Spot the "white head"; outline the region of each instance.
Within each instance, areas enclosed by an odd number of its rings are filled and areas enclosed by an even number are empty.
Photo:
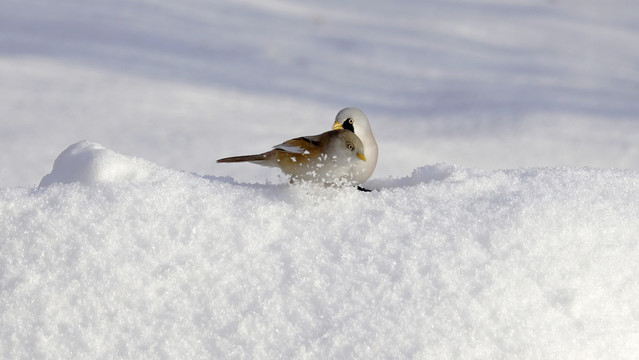
[[[333,125],[333,129],[345,129],[350,130],[361,139],[364,146],[367,168],[362,174],[360,179],[362,183],[371,176],[376,166],[378,154],[378,147],[374,137],[368,120],[365,114],[360,109],[353,107],[347,107],[338,112]]]

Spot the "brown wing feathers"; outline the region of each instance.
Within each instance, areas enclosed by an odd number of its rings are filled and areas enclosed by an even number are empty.
[[[316,153],[320,145],[319,141],[306,137],[301,137],[299,138],[292,139],[274,147],[274,150],[260,154],[228,157],[217,160],[218,164],[219,163],[247,162],[268,160],[272,155],[277,155],[276,151],[280,151],[291,154],[307,155],[310,153]],[[282,157],[276,156],[279,160],[277,161],[282,161]]]

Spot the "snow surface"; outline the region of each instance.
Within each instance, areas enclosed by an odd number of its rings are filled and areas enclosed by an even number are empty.
[[[0,1],[0,357],[5,358],[562,358],[637,358],[639,343],[639,5],[635,0],[414,1],[396,3],[377,1],[188,1],[140,0],[24,2]],[[379,167],[365,186],[376,191],[286,185],[275,170],[249,165],[214,164],[218,157],[263,151],[287,139],[328,130],[338,109],[355,105],[367,112],[380,147]]]
[[[495,358],[500,357],[567,358],[630,358],[639,353],[639,237],[639,172],[628,170],[568,169],[471,170],[445,165],[425,166],[404,178],[376,181],[374,192],[307,186],[237,184],[229,178],[204,177],[162,168],[140,159],[127,157],[84,141],[62,152],[43,188],[8,188],[0,191],[2,253],[2,357],[152,357],[335,358]]]

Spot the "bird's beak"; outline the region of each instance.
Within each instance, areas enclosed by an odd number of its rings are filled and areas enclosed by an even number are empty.
[[[335,121],[332,127],[333,130],[338,130],[343,129],[343,126],[337,121]]]
[[[357,157],[365,162],[366,162],[366,158],[364,154],[363,153],[359,153],[358,151],[357,156]]]

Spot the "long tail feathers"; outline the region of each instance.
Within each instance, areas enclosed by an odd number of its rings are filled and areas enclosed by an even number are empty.
[[[267,159],[267,153],[262,153],[264,154],[249,155],[239,156],[230,157],[219,159],[216,161],[219,163],[226,163],[245,162],[249,162],[262,161]]]

